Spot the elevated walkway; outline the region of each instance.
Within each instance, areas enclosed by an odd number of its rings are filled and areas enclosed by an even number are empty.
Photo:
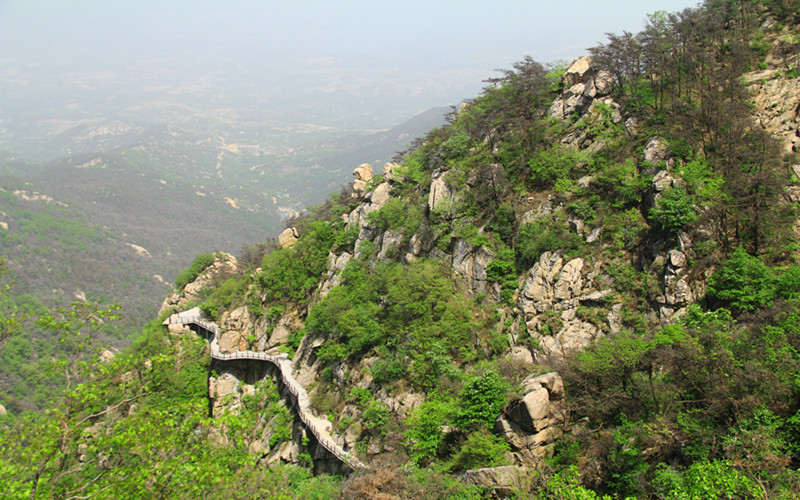
[[[217,341],[219,326],[215,323],[204,319],[199,308],[195,308],[188,311],[172,315],[164,321],[163,325],[178,324],[185,326],[194,326],[209,333],[211,358],[223,361],[240,360],[248,360],[265,361],[273,364],[279,369],[283,383],[295,397],[297,412],[306,428],[314,435],[318,443],[341,461],[353,469],[366,469],[367,467],[354,456],[347,452],[333,440],[329,432],[332,425],[327,419],[316,417],[313,413],[308,395],[304,387],[294,378],[290,358],[284,353],[275,355],[264,352],[250,351],[239,351],[231,353],[221,353]]]

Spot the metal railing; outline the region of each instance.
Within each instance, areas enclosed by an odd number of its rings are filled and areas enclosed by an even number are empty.
[[[254,351],[239,351],[232,353],[224,353],[220,352],[217,340],[219,326],[198,316],[182,317],[176,314],[174,322],[172,315],[169,319],[169,324],[196,325],[215,335],[210,343],[211,357],[218,360],[257,360],[270,362],[278,367],[285,386],[296,399],[298,415],[303,423],[314,435],[318,443],[338,459],[354,469],[366,469],[365,465],[356,458],[347,452],[333,440],[325,429],[321,429],[317,420],[312,411],[307,393],[292,374],[291,363],[287,354],[275,355]]]

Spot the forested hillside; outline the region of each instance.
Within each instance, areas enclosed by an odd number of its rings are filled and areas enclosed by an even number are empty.
[[[565,67],[525,59],[488,84],[481,95],[452,110],[447,127],[435,128],[379,174],[367,163],[354,170],[355,183],[289,221],[277,244],[252,244],[237,258],[221,252],[199,255],[133,347],[116,356],[101,355],[91,331],[115,312],[89,305],[77,311],[38,314],[37,324],[57,335],[66,351],[50,368],[64,378],[63,395],[47,414],[11,411],[0,420],[0,476],[5,497],[252,498],[795,498],[800,488],[800,316],[800,266],[797,242],[800,193],[800,4],[793,0],[712,2],[681,12],[652,14],[642,32],[617,34]],[[307,403],[316,415],[312,422],[367,467],[358,469],[333,455],[295,410]],[[289,355],[293,377],[308,395],[290,391],[280,371],[251,354]],[[7,306],[3,349],[8,349],[30,319]]]

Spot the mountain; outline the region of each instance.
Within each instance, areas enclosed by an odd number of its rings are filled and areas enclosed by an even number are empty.
[[[199,254],[133,347],[113,357],[87,341],[79,325],[42,316],[70,349],[60,365],[67,389],[61,405],[47,416],[24,415],[15,407],[0,426],[6,495],[45,496],[96,495],[139,497],[460,498],[792,498],[800,486],[800,394],[796,380],[800,364],[798,252],[794,237],[798,222],[797,102],[800,32],[797,2],[740,3],[708,2],[697,9],[652,15],[642,33],[615,35],[566,67],[544,66],[527,57],[458,109],[447,126],[431,130],[396,162],[388,162],[380,173],[365,163],[355,168],[353,183],[293,220],[276,245],[253,247],[239,259],[223,252]],[[108,318],[101,307],[87,318]]]
[[[49,263],[66,271],[50,279],[24,249],[32,248],[10,214],[3,250],[22,290],[48,298],[50,289],[71,298],[80,289],[86,294],[122,304],[129,323],[139,328],[155,313],[166,282],[170,283],[200,249],[237,251],[248,244],[273,238],[281,231],[283,218],[299,213],[307,204],[347,182],[351,169],[365,158],[384,163],[434,124],[443,124],[443,108],[426,112],[389,131],[348,136],[334,135],[327,143],[318,137],[313,147],[296,145],[294,149],[271,148],[268,142],[231,142],[221,135],[211,137],[168,126],[147,129],[117,122],[80,126],[63,133],[64,151],[87,151],[42,164],[32,164],[10,154],[1,162],[8,175],[1,186],[8,194],[3,212],[26,211],[37,214],[57,206],[103,236],[83,242],[94,251],[97,246],[106,246],[104,258],[89,257],[84,248],[53,248],[49,241],[40,241],[38,249],[51,248]],[[104,273],[76,263],[80,260],[103,262],[121,271],[130,278],[121,280],[111,272]],[[108,291],[106,283],[148,283],[143,289]],[[19,190],[39,193],[35,198],[9,194]],[[143,256],[145,265],[131,265]]]

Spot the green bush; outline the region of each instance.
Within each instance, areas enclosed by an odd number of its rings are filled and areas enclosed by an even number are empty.
[[[580,247],[583,242],[577,234],[570,232],[563,213],[554,214],[534,222],[524,224],[520,229],[516,244],[516,251],[518,270],[526,270],[533,266],[544,252],[561,250],[567,253]]]
[[[502,249],[497,255],[487,266],[487,281],[494,282],[501,284],[501,299],[505,302],[510,304],[517,287],[517,275],[515,263],[515,254],[513,250],[509,249]]]
[[[509,464],[506,454],[509,450],[509,446],[501,437],[493,435],[486,428],[482,428],[469,435],[466,441],[453,458],[453,468],[456,470],[465,470],[505,465]]]
[[[708,296],[723,305],[731,308],[736,311],[753,311],[770,305],[774,299],[776,294],[774,276],[772,270],[758,258],[748,254],[740,245],[733,253],[712,276],[708,285]]]
[[[645,181],[638,173],[634,160],[630,158],[620,163],[614,163],[607,165],[595,179],[592,184],[608,202],[611,207],[618,209],[625,209],[637,204],[641,201],[643,191],[646,187]]]
[[[423,213],[420,207],[406,200],[392,197],[380,210],[371,213],[367,215],[368,220],[377,227],[383,230],[400,230],[408,238],[417,232],[422,221]]]
[[[657,200],[655,206],[651,208],[650,215],[655,221],[661,229],[670,234],[676,234],[682,230],[685,226],[696,221],[698,217],[697,213],[694,207],[694,200],[682,187],[676,187],[668,190]]]
[[[186,285],[193,281],[208,267],[214,262],[214,254],[204,253],[196,256],[189,268],[178,274],[175,283],[176,287],[179,291],[184,289]]]
[[[452,415],[454,410],[451,404],[440,401],[427,401],[413,410],[406,422],[407,430],[405,434],[411,458],[417,465],[424,465],[435,459],[438,451],[444,440],[443,425],[447,425]]]
[[[629,249],[637,245],[647,232],[648,228],[640,212],[637,208],[629,208],[629,209],[609,214],[605,219],[605,229],[603,237],[606,241],[610,241],[619,248],[624,249]]]
[[[483,374],[475,376],[468,380],[459,395],[459,407],[455,417],[455,422],[462,430],[473,430],[484,426],[491,429],[499,415],[501,407],[506,403],[505,393],[509,385],[498,373],[492,370],[487,370]]]
[[[448,365],[452,359],[469,360],[475,356],[472,342],[478,329],[473,321],[469,303],[458,294],[440,262],[429,260],[419,260],[407,265],[386,261],[371,269],[359,261],[350,262],[342,274],[342,283],[311,309],[306,320],[306,326],[313,335],[325,334],[328,340],[319,348],[318,355],[322,362],[328,364],[347,357],[377,349],[384,361],[397,360],[377,367],[375,372],[390,378],[404,373],[399,363],[407,357],[439,352],[438,344],[443,345]],[[412,378],[418,385],[435,384],[439,373],[439,359],[415,358],[415,363],[410,366]]]
[[[486,226],[486,230],[496,233],[501,239],[507,243],[510,243],[513,234],[516,221],[516,214],[514,208],[508,204],[501,204],[497,209],[493,217]]]
[[[246,291],[247,283],[245,279],[230,278],[219,286],[213,289],[210,296],[200,305],[201,310],[209,317],[215,321],[219,319],[223,312],[229,309],[232,303],[244,295]]]
[[[268,301],[277,301],[288,300],[304,302],[317,286],[322,275],[327,268],[327,260],[330,249],[337,236],[337,232],[332,225],[319,221],[315,221],[309,224],[308,230],[293,246],[276,251],[266,255],[261,264],[262,271],[258,278],[258,282],[266,293]]]
[[[390,416],[389,407],[385,404],[375,400],[371,400],[362,412],[361,416],[364,422],[364,428],[372,433],[381,435],[386,434]]]
[[[535,186],[541,188],[551,188],[560,182],[576,179],[590,170],[594,164],[593,158],[585,152],[570,146],[559,145],[538,151],[528,162],[532,181]]]

